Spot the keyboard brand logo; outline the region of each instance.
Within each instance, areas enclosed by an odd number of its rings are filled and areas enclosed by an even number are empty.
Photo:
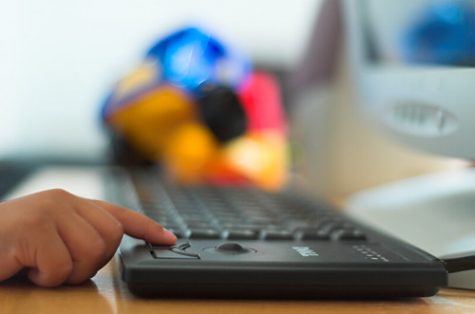
[[[308,247],[304,246],[295,246],[291,248],[293,249],[302,256],[305,257],[309,257],[314,256],[312,257],[319,256],[319,254],[313,250]]]

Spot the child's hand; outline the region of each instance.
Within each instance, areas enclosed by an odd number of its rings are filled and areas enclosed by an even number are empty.
[[[76,284],[80,283],[91,277],[112,258],[119,244],[124,232],[134,237],[140,238],[157,244],[172,245],[176,242],[176,237],[151,219],[119,206],[100,201],[81,198],[61,190],[49,190],[6,202],[0,204],[0,281],[9,278],[24,268],[29,268],[28,277],[39,286],[52,287],[63,283]]]

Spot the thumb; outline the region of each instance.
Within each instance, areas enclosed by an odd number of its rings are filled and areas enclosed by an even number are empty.
[[[18,261],[14,255],[7,251],[0,250],[0,281],[1,281],[5,280],[13,276],[20,271],[23,267],[23,265]]]

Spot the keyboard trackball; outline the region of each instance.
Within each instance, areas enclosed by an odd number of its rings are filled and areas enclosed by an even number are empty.
[[[220,244],[219,243],[216,247],[206,249],[206,251],[215,253],[222,254],[236,255],[241,254],[256,253],[256,250],[251,248],[245,247],[242,245],[236,242],[225,242]]]

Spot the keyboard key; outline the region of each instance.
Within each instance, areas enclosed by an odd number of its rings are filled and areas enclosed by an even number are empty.
[[[341,229],[334,231],[332,234],[332,238],[336,240],[345,241],[362,241],[366,240],[366,235],[362,232],[358,230],[352,229]]]
[[[224,232],[225,236],[227,239],[236,240],[255,239],[259,238],[258,237],[258,233],[254,230],[246,229],[230,229],[232,230],[227,230]]]
[[[341,223],[339,222],[333,221],[329,221],[321,224],[318,228],[318,232],[322,234],[326,234],[330,235],[332,231],[341,228]]]
[[[159,222],[163,227],[168,229],[179,230],[180,228],[180,227],[177,223],[173,222]]]
[[[223,224],[221,225],[225,228],[223,229],[231,229],[235,230],[240,229],[245,229],[252,230],[256,232],[259,232],[260,230],[265,228],[265,226],[261,226],[252,224],[245,222],[243,223],[225,224]]]
[[[184,238],[184,234],[181,230],[172,228],[167,228],[167,230],[171,231],[178,239],[183,238]]]
[[[301,238],[303,240],[330,240],[331,238],[330,234],[331,233],[326,230],[312,229],[298,229],[300,230],[296,231],[297,237]]]
[[[193,239],[220,239],[221,237],[221,233],[215,229],[207,228],[209,229],[190,229],[189,232],[189,237]]]
[[[286,230],[264,230],[262,234],[262,238],[266,240],[292,240],[294,239],[294,235],[288,231]]]
[[[220,225],[225,228],[228,229],[232,229],[236,227],[242,228],[249,224],[248,223],[246,220],[238,219],[237,219],[233,221],[229,220],[221,221],[220,219]]]
[[[212,226],[210,222],[198,221],[185,221],[185,223],[189,229],[205,229],[212,228]]]

